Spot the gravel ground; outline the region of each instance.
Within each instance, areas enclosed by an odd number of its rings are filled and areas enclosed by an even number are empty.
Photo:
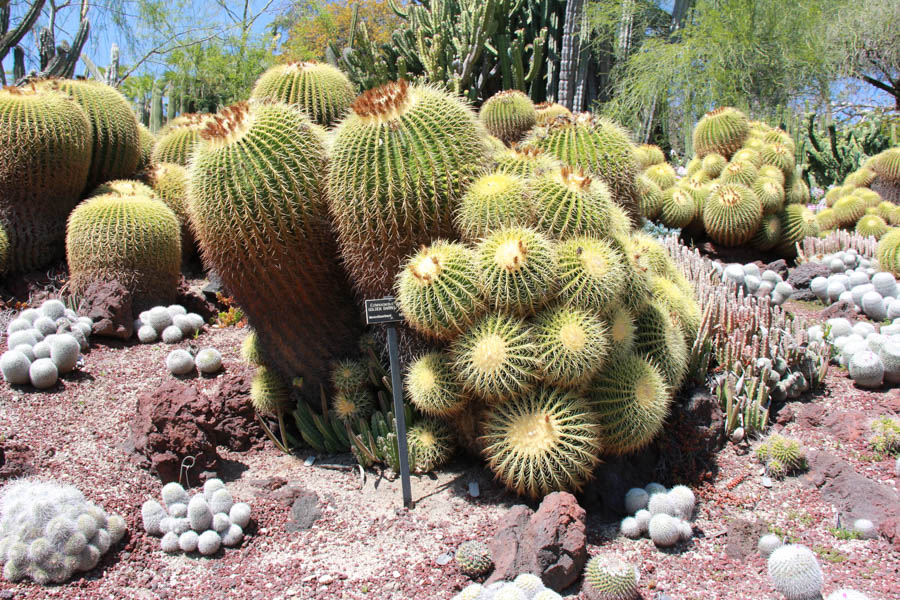
[[[78,486],[90,499],[127,518],[130,534],[107,554],[96,569],[64,585],[44,588],[28,583],[12,585],[0,579],[0,599],[73,598],[192,599],[196,598],[273,599],[449,599],[468,582],[450,562],[442,567],[436,559],[466,540],[491,536],[498,518],[518,500],[500,489],[483,467],[463,457],[437,475],[413,477],[414,510],[400,510],[400,485],[370,470],[362,483],[358,471],[328,467],[353,462],[348,456],[321,457],[313,467],[304,466],[303,457],[286,457],[269,444],[244,453],[221,452],[228,461],[222,475],[236,500],[252,503],[254,521],[242,546],[208,558],[163,554],[156,539],[141,531],[139,509],[144,499],[159,496],[159,483],[129,460],[123,446],[138,394],[153,389],[170,377],[163,367],[170,345],[93,345],[83,369],[46,392],[0,387],[0,433],[33,448],[37,475]],[[767,600],[776,597],[769,583],[764,560],[754,554],[744,561],[729,560],[724,553],[726,529],[733,518],[763,519],[817,552],[825,574],[825,594],[843,586],[853,587],[877,599],[900,599],[900,557],[885,540],[838,540],[828,529],[834,525],[834,512],[816,490],[803,489],[796,477],[764,488],[750,446],[727,446],[719,455],[715,480],[695,490],[702,501],[694,524],[695,538],[669,552],[658,551],[648,539],[630,540],[616,536],[617,525],[588,516],[589,552],[612,551],[629,557],[640,565],[642,598],[649,600],[664,592],[674,600],[707,599]],[[897,488],[891,460],[874,461],[863,439],[841,444],[824,430],[804,429],[795,422],[786,429],[809,447],[828,449],[851,463],[859,473]],[[832,369],[825,386],[811,401],[822,403],[827,411],[855,409],[870,415],[896,414],[897,399],[893,391],[868,392],[855,389],[839,369]],[[290,512],[264,489],[263,483],[276,477],[317,492],[323,516],[307,531],[288,533],[284,528]],[[223,353],[226,371],[246,369],[237,356],[244,329],[212,329],[181,345],[214,346]],[[482,495],[474,500],[466,494],[470,480],[479,481]],[[204,391],[215,384],[214,378],[191,378]]]

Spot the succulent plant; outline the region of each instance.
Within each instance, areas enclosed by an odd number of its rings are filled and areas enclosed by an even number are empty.
[[[625,276],[626,272],[621,256],[611,244],[604,240],[591,237],[579,237],[562,241],[557,246],[558,273],[559,287],[558,296],[559,300],[569,306],[590,310],[602,310],[615,304],[625,287]]]
[[[298,106],[316,123],[324,127],[332,127],[346,115],[356,95],[350,81],[344,73],[330,64],[313,62],[295,62],[273,66],[261,75],[251,93],[251,98],[262,101],[279,102]]]
[[[652,278],[651,293],[658,306],[666,310],[672,321],[682,334],[688,347],[694,343],[701,324],[702,315],[698,304],[694,298],[692,290],[686,291],[676,282],[661,276]]]
[[[187,167],[195,146],[202,141],[200,133],[206,126],[214,121],[214,115],[206,114],[185,113],[173,119],[158,133],[151,160],[152,164],[166,163]]]
[[[214,268],[254,329],[271,367],[279,371],[287,380],[302,377],[301,394],[310,401],[317,400],[334,361],[349,355],[362,327],[349,284],[337,260],[337,254],[326,203],[325,148],[309,119],[298,108],[276,103],[266,104],[238,104],[223,110],[201,134],[206,141],[195,148],[189,171],[189,209],[191,224],[206,265]]]
[[[610,358],[622,355],[627,355],[632,351],[636,337],[636,329],[635,318],[632,312],[627,308],[620,306],[614,306],[607,309],[606,313],[606,317],[609,327],[609,334],[611,341],[611,347]]]
[[[637,174],[637,163],[634,156],[634,145],[626,131],[611,121],[593,116],[589,113],[582,113],[571,118],[560,117],[545,128],[537,128],[525,143],[543,150],[571,167],[582,169],[585,173],[602,179],[607,185],[614,201],[625,210],[633,222],[639,218],[635,181]]]
[[[666,494],[672,503],[675,512],[675,516],[688,521],[692,516],[695,508],[696,499],[692,490],[686,486],[682,485],[676,485]]]
[[[879,239],[891,229],[884,220],[879,215],[872,215],[865,215],[860,218],[855,227],[855,231],[861,235],[874,237],[875,239]]]
[[[752,187],[753,192],[757,197],[762,205],[763,215],[770,215],[778,213],[783,207],[785,199],[785,192],[782,184],[776,180],[771,178],[761,176],[756,179]]]
[[[529,97],[519,90],[505,90],[494,95],[487,99],[482,106],[479,115],[482,122],[489,133],[507,144],[511,144],[520,141],[524,136],[537,122],[537,113],[534,105]]]
[[[866,388],[877,388],[882,385],[884,377],[884,366],[880,358],[876,353],[867,350],[863,350],[853,354],[849,359],[848,370],[851,378],[858,386]]]
[[[489,572],[493,565],[491,553],[487,545],[479,541],[469,541],[461,543],[457,550],[455,555],[456,563],[462,573],[470,577],[478,577]]]
[[[152,165],[152,158],[153,148],[156,142],[156,137],[146,126],[138,121],[138,132],[140,148],[140,158],[136,170],[140,172],[148,168]]]
[[[66,218],[78,202],[87,180],[91,162],[91,126],[85,113],[75,102],[50,90],[26,88],[5,88],[0,91],[0,203],[0,247],[0,256],[0,271],[24,272],[40,268],[63,254]]]
[[[277,373],[266,367],[258,367],[251,383],[250,395],[252,407],[260,414],[274,414],[288,405],[289,391],[285,383]]]
[[[589,402],[578,394],[556,388],[541,386],[535,390],[500,403],[490,405],[484,421],[483,452],[491,469],[506,486],[517,493],[536,499],[557,490],[579,490],[590,477],[599,460],[598,455],[603,448],[597,426],[598,416]]]
[[[794,256],[796,252],[795,244],[802,242],[807,237],[813,237],[819,234],[819,228],[814,215],[806,206],[798,204],[791,204],[784,207],[780,214],[782,229],[781,240],[777,247],[782,254],[788,256]]]
[[[885,270],[890,272],[895,275],[900,275],[900,229],[895,229],[885,234],[879,241],[876,252],[876,256],[880,267]]]
[[[635,517],[625,517],[620,524],[620,533],[625,536],[631,539],[638,539],[643,535],[644,531]]]
[[[396,294],[401,314],[414,329],[436,339],[450,340],[470,327],[473,321],[483,314],[486,307],[482,297],[476,253],[461,244],[437,240],[431,245],[423,248],[409,259],[397,277]]]
[[[256,366],[263,366],[265,362],[255,331],[250,330],[241,345],[240,354],[242,359],[249,364]]]
[[[648,445],[661,429],[668,414],[671,397],[663,376],[656,366],[638,355],[618,353],[606,369],[600,372],[590,384],[589,396],[600,427],[600,438],[604,453],[619,455],[627,454]]]
[[[679,520],[665,513],[656,513],[650,520],[648,527],[649,536],[656,546],[661,547],[671,547],[678,543],[682,538],[681,531],[679,525]]]
[[[765,464],[770,475],[780,479],[786,475],[806,468],[806,458],[805,451],[798,441],[776,434],[772,434],[761,444],[756,448],[756,457]]]
[[[857,196],[851,194],[838,199],[833,207],[833,211],[834,217],[838,225],[842,227],[852,227],[865,213],[865,202]]]
[[[782,540],[776,535],[771,533],[762,536],[759,540],[757,546],[760,555],[767,558],[777,549],[783,545]]]
[[[332,408],[336,417],[342,421],[353,423],[362,418],[363,419],[370,417],[374,409],[374,401],[371,392],[367,389],[357,389],[346,391],[338,391],[333,398]]]
[[[366,385],[369,380],[368,368],[365,361],[358,359],[344,359],[336,363],[331,372],[331,383],[336,391],[351,392],[359,389]]]
[[[533,313],[546,303],[556,291],[556,275],[557,257],[553,244],[541,233],[529,228],[509,228],[495,231],[478,244],[475,263],[480,273],[480,281],[490,309],[520,314]]]
[[[204,348],[197,352],[195,359],[195,363],[199,372],[203,374],[212,374],[222,370],[222,356],[220,352],[214,348]]]
[[[465,407],[466,399],[462,392],[462,386],[453,371],[451,359],[444,352],[430,352],[409,363],[404,380],[407,397],[418,410],[427,415],[445,417],[459,412]]]
[[[711,153],[717,153],[728,159],[741,148],[749,133],[749,123],[747,117],[739,110],[729,107],[721,107],[705,114],[695,127],[693,134],[693,146],[695,154],[702,158]]]
[[[663,192],[677,183],[678,177],[673,167],[667,163],[661,163],[647,168],[643,173],[643,175],[658,185]]]
[[[438,238],[453,239],[453,214],[459,201],[485,161],[485,149],[480,134],[481,129],[473,112],[459,100],[433,87],[411,86],[402,81],[370,90],[356,99],[350,113],[335,130],[329,166],[329,200],[345,265],[359,294],[366,298],[378,298],[390,295],[394,276],[407,256],[420,246]]]
[[[15,385],[24,385],[30,383],[29,372],[32,362],[24,352],[14,349],[6,352],[0,355],[0,372],[6,382]]]
[[[640,170],[644,170],[651,166],[666,162],[665,155],[660,147],[652,144],[642,144],[635,147],[635,156]]]
[[[29,371],[29,378],[31,383],[35,388],[42,389],[47,389],[55,385],[58,380],[59,375],[59,371],[55,363],[49,358],[39,358],[30,364]]]
[[[747,243],[752,239],[758,228],[763,215],[763,207],[758,197],[746,186],[738,184],[723,184],[710,194],[704,206],[703,215],[703,222],[707,232],[714,241],[726,246],[737,246]]]
[[[535,105],[537,116],[537,125],[548,125],[555,121],[558,117],[563,117],[567,118],[572,117],[572,112],[564,106],[554,102],[542,102]]]
[[[613,554],[601,554],[593,557],[587,562],[584,574],[585,584],[584,589],[587,600],[632,600],[638,596],[639,571],[636,566],[625,561]]]
[[[693,194],[684,188],[677,186],[673,186],[663,191],[661,208],[659,217],[663,224],[668,227],[677,228],[683,228],[690,224],[697,216],[697,203]]]
[[[519,175],[499,170],[480,177],[473,182],[461,200],[455,216],[455,224],[463,240],[474,241],[487,236],[492,230],[508,227],[530,226],[535,224],[535,205],[532,191],[526,182],[524,175]]]
[[[732,160],[723,171],[718,181],[723,184],[738,184],[748,187],[752,186],[758,175],[757,167],[747,160]]]
[[[642,216],[648,219],[653,219],[657,218],[662,208],[662,190],[657,183],[644,174],[640,174],[636,181],[636,188],[639,199],[639,210]]]
[[[21,479],[6,485],[0,494],[0,563],[4,563],[3,578],[13,583],[29,578],[38,584],[63,583],[76,573],[93,569],[103,554],[120,541],[126,531],[125,521],[119,515],[109,515],[98,506],[86,500],[82,492],[71,486],[28,479]]]
[[[596,180],[580,171],[576,171],[567,166],[550,171],[533,179],[529,187],[533,190],[536,212],[536,228],[552,238],[563,239],[573,236],[591,234],[596,235],[603,234],[608,235],[614,232],[615,220],[610,216],[613,206],[608,188],[602,181]],[[626,224],[626,229],[623,233],[630,229],[630,224]]]
[[[465,334],[456,339],[450,349],[454,359],[454,367],[465,390],[491,401],[505,401],[529,391],[538,380],[539,364],[536,345],[531,328],[521,320],[510,316],[490,314],[479,321]]]
[[[714,152],[706,155],[702,158],[701,167],[702,172],[711,178],[718,178],[722,173],[728,164],[728,160],[723,156]]]
[[[90,198],[78,206],[70,215],[66,238],[66,254],[71,276],[70,285],[73,293],[83,293],[92,282],[117,280],[133,294],[136,303],[152,305],[154,301],[166,302],[174,299],[180,275],[181,257],[180,225],[173,211],[157,200],[140,196],[122,197],[109,194]]]
[[[873,157],[870,164],[870,167],[877,177],[896,186],[900,183],[900,147],[895,147],[884,151]]]
[[[410,455],[414,457],[415,470],[422,473],[430,472],[446,463],[451,457],[456,448],[456,439],[452,431],[442,420],[432,417],[425,417],[416,421],[407,431],[408,446]]]
[[[800,545],[786,545],[780,547],[772,552],[768,559],[768,573],[776,590],[784,595],[787,600],[812,600],[820,597],[823,580],[822,571],[814,554],[807,547]]]
[[[624,500],[625,509],[628,514],[634,514],[640,510],[646,508],[649,502],[649,494],[642,488],[630,488],[626,494]]]
[[[541,366],[542,378],[545,383],[568,388],[578,387],[584,384],[603,366],[609,351],[610,341],[605,323],[594,313],[576,308],[562,306],[544,310],[535,317],[533,324],[533,334],[537,350],[538,361]]]
[[[665,307],[655,302],[649,302],[634,316],[637,329],[633,352],[645,357],[657,366],[664,377],[667,386],[674,391],[680,388],[686,374],[689,355],[689,349],[683,332],[675,326]]]
[[[513,149],[506,149],[493,157],[496,162],[494,173],[504,173],[523,178],[529,178],[538,176],[548,171],[559,168],[561,164],[558,160],[548,155],[538,148],[530,147],[517,147]]]
[[[184,375],[191,372],[194,368],[195,364],[194,359],[189,352],[183,349],[176,349],[168,354],[166,360],[166,368],[174,375]]]
[[[131,177],[136,170],[141,158],[141,148],[136,118],[127,99],[116,89],[98,81],[88,80],[50,79],[37,84],[42,88],[58,91],[66,94],[82,107],[90,122],[93,148],[86,188],[90,189],[105,181]]]

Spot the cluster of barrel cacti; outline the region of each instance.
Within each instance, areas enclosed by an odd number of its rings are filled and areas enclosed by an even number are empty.
[[[685,177],[679,177],[673,167],[665,162],[663,153],[655,146],[641,146],[637,155],[643,169],[638,179],[641,213],[649,219],[657,219],[667,226],[680,228],[693,235],[705,234],[716,243],[726,246],[750,245],[762,251],[773,250],[790,257],[795,253],[794,245],[805,237],[817,235],[820,230],[813,214],[806,206],[810,201],[810,191],[796,167],[794,140],[786,132],[759,121],[751,121],[739,110],[729,107],[721,107],[706,114],[696,125],[693,136],[694,156],[687,165]]]
[[[14,583],[28,578],[40,585],[57,584],[65,582],[78,572],[89,571],[97,565],[101,557],[122,539],[126,531],[126,521],[118,515],[109,515],[102,508],[87,500],[82,492],[73,486],[28,479],[21,479],[10,483],[0,492],[0,562],[4,579]]]
[[[842,184],[829,189],[825,195],[825,207],[815,215],[821,231],[820,235],[826,235],[836,229],[853,230],[864,236],[871,236],[879,240],[900,224],[900,171],[900,147],[886,150],[870,158],[858,169],[847,176]],[[897,269],[898,265],[888,265],[887,269]]]

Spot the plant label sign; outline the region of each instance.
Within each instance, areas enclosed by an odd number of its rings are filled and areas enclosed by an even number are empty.
[[[369,299],[365,300],[365,316],[367,325],[395,323],[401,322],[402,318],[394,298],[388,297],[380,299]]]

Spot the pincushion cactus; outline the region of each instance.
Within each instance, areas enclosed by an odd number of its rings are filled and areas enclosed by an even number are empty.
[[[584,575],[585,581],[584,591],[588,600],[631,600],[638,596],[639,571],[637,567],[612,554],[602,554],[592,557],[586,564]]]
[[[479,541],[469,541],[461,544],[458,548],[455,555],[457,565],[464,574],[471,577],[477,577],[489,572],[493,564],[491,554],[486,544]]]
[[[649,502],[650,497],[646,490],[642,488],[630,488],[626,494],[624,501],[626,512],[630,514],[634,514],[638,511],[647,507]]]
[[[16,350],[11,350],[0,355],[0,372],[6,382],[15,385],[24,385],[30,383],[29,370],[32,362],[23,352]]]
[[[222,357],[220,352],[214,348],[202,348],[197,354],[194,360],[199,372],[205,374],[212,374],[222,370]]]
[[[768,559],[768,573],[776,590],[783,594],[787,600],[813,600],[820,597],[823,580],[823,574],[815,556],[807,547],[800,545],[786,545],[775,550]]]
[[[644,529],[640,525],[640,524],[635,517],[625,517],[620,524],[620,532],[625,536],[632,539],[637,539],[644,533]]]
[[[786,475],[806,468],[806,458],[805,451],[798,441],[776,434],[772,434],[756,449],[756,457],[765,464],[771,477],[780,478]]]
[[[58,380],[59,374],[58,368],[51,358],[40,358],[31,363],[29,370],[29,378],[32,385],[39,389],[47,389],[55,385]]]
[[[654,514],[649,523],[648,530],[651,539],[657,547],[669,547],[678,543],[681,539],[681,532],[679,526],[679,520],[665,513]]]
[[[878,355],[873,352],[866,350],[861,350],[853,354],[849,361],[849,375],[858,386],[866,388],[877,388],[882,385],[884,377],[884,366]]]
[[[759,540],[757,546],[759,552],[764,558],[768,558],[772,553],[783,545],[782,541],[776,534],[765,534]]]
[[[27,479],[23,479],[7,485],[0,494],[0,563],[4,563],[2,576],[10,582],[15,582],[28,578],[41,585],[64,582],[77,572],[91,570],[112,545],[118,543],[125,534],[125,523],[119,516],[106,514],[101,508],[86,500],[83,494],[74,487]]]

